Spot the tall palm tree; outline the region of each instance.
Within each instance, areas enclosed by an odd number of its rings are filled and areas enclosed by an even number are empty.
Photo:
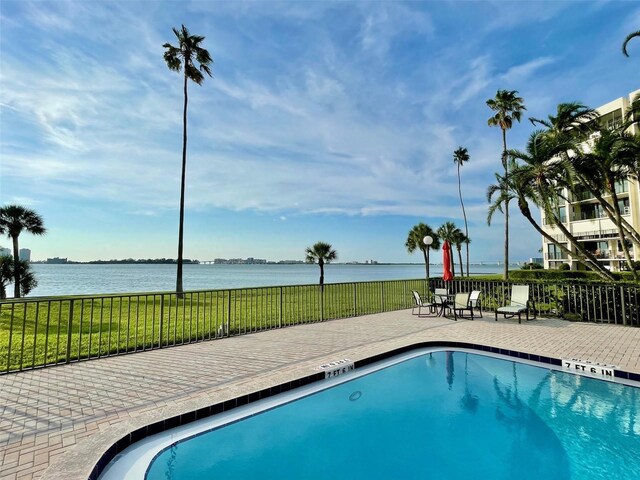
[[[440,248],[440,240],[434,230],[428,225],[421,222],[417,224],[409,231],[405,245],[409,253],[413,253],[414,251],[419,250],[423,253],[424,261],[425,261],[426,275],[428,281],[430,277],[429,267],[430,263],[429,255],[431,247],[436,250]],[[433,241],[430,247],[424,244],[423,239],[427,236],[432,237]]]
[[[447,240],[451,246],[455,245],[457,240],[460,238],[460,235],[464,235],[459,228],[457,228],[453,222],[447,222],[440,226],[437,231],[437,234],[443,242]],[[453,255],[451,255],[451,271],[453,276],[455,277],[455,263],[453,259]]]
[[[636,37],[640,37],[640,30],[639,30],[629,34],[625,39],[622,46],[622,50],[624,55],[628,57],[629,57],[629,55],[627,51],[627,45],[632,38]]]
[[[21,233],[25,231],[34,235],[44,235],[46,231],[42,217],[34,211],[18,205],[8,205],[0,208],[0,234],[5,234],[12,239],[13,246],[14,276],[14,298],[20,298],[21,290],[21,266],[19,256],[19,243],[18,239]]]
[[[467,276],[471,275],[470,274],[469,267],[469,244],[468,227],[466,213],[462,197],[461,187],[460,168],[465,163],[469,161],[470,157],[467,149],[463,147],[459,147],[458,149],[454,151],[454,162],[457,166],[459,194],[463,215],[465,228],[464,236],[467,240],[466,245],[466,266]]]
[[[317,262],[320,268],[320,276],[319,283],[322,290],[324,286],[324,265],[329,263],[337,259],[337,252],[333,248],[331,244],[324,242],[317,242],[311,247],[306,248],[306,256],[305,261],[308,263],[315,263]]]
[[[488,99],[486,103],[492,111],[496,112],[493,116],[488,119],[488,126],[496,126],[501,129],[503,146],[502,161],[505,173],[505,179],[508,180],[508,167],[507,154],[506,131],[512,128],[513,120],[520,122],[522,113],[526,109],[521,98],[516,90],[498,90],[494,99]],[[504,196],[506,200],[504,205],[505,225],[504,264],[504,279],[508,280],[509,244],[509,223],[508,196]]]
[[[178,47],[166,43],[162,46],[165,48],[164,59],[169,69],[178,72],[184,71],[183,135],[181,183],[179,229],[176,292],[181,296],[183,291],[182,273],[183,265],[184,198],[185,194],[186,164],[187,136],[188,79],[199,85],[204,82],[204,73],[212,77],[209,66],[213,61],[208,51],[200,46],[206,37],[191,35],[183,24],[180,30],[172,29],[178,41]]]

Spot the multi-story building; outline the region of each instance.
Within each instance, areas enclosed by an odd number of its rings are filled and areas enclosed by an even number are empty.
[[[559,218],[571,234],[584,243],[585,249],[593,253],[604,266],[613,271],[619,271],[626,261],[622,248],[621,239],[615,225],[603,210],[598,201],[585,189],[574,194],[565,194],[566,199],[559,206]],[[624,217],[636,230],[640,231],[640,187],[637,180],[630,178],[618,183],[616,188],[620,209]],[[636,95],[640,95],[640,90],[636,90],[627,96],[619,98],[596,109],[600,116],[599,120],[603,128],[612,128],[620,125],[630,107],[631,102]],[[556,245],[543,238],[544,268],[556,269],[562,263],[570,264],[572,270],[579,268],[577,261],[561,251]],[[566,238],[557,227],[548,224],[543,211],[542,216],[543,229],[558,241],[572,250]],[[640,259],[640,250],[627,240],[632,259],[636,260]],[[639,132],[638,126],[633,126],[633,133]]]
[[[23,248],[19,250],[19,259],[25,261],[30,262],[31,260],[31,250],[27,248]]]
[[[4,247],[0,247],[0,256],[12,256],[12,252],[11,249]]]

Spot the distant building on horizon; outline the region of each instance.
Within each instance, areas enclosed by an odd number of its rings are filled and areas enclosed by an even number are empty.
[[[585,189],[569,196],[566,190],[558,207],[558,216],[560,220],[578,241],[602,263],[604,267],[612,271],[619,271],[626,261],[617,227],[603,210],[599,202],[588,190]],[[621,214],[636,230],[640,230],[640,186],[637,180],[630,177],[615,184]],[[620,125],[630,108],[633,98],[640,93],[639,89],[625,97],[621,97],[597,108],[601,128],[610,129]],[[548,269],[556,269],[563,263],[569,264],[572,270],[579,268],[577,260],[561,251],[559,247],[543,237],[544,267]],[[572,248],[567,239],[556,226],[547,221],[542,211],[542,229],[572,251]],[[629,246],[631,258],[636,260],[640,258],[640,250],[633,244]],[[639,133],[638,125],[631,127],[631,133]]]
[[[31,250],[27,248],[23,248],[19,250],[19,259],[25,261],[30,262],[31,260]]]
[[[68,259],[66,258],[54,257],[52,258],[47,258],[46,262],[44,263],[51,264],[64,264],[68,263]]]
[[[0,256],[12,256],[12,253],[10,249],[9,248],[1,247],[0,248]]]

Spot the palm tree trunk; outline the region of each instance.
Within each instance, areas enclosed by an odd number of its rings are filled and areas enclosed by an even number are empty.
[[[462,257],[461,247],[459,248],[457,248],[459,258],[460,268],[460,276],[463,277],[464,277],[464,271]]]
[[[185,70],[184,83],[184,97],[183,120],[183,138],[182,161],[181,186],[180,201],[179,226],[178,254],[177,263],[177,270],[176,291],[178,298],[181,298],[183,294],[183,243],[184,221],[184,204],[185,194],[186,172],[187,131],[187,106],[188,102],[187,83],[187,76]]]
[[[452,276],[455,277],[455,263],[453,253],[451,250],[450,261],[450,265]]]
[[[13,251],[14,275],[14,298],[20,298],[20,276],[21,272],[20,269],[19,254],[18,235],[12,235]]]
[[[322,289],[323,289],[324,283],[324,264],[321,259],[319,262],[320,272],[320,277],[319,281],[321,288]]]
[[[462,197],[461,188],[460,169],[460,165],[458,162],[458,183],[460,200],[462,208],[465,227],[465,237],[468,238],[468,229],[466,213]],[[467,276],[469,276],[469,253],[468,242],[466,242],[466,264]]]
[[[506,190],[505,193],[505,207],[504,211],[505,215],[505,233],[504,256],[504,281],[508,280],[509,249],[509,200]],[[508,170],[507,153],[506,134],[506,130],[502,128],[503,148],[502,160],[505,172],[505,184],[508,184]]]

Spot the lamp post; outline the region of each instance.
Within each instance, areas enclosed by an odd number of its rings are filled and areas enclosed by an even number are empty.
[[[423,243],[425,244],[426,248],[426,264],[427,284],[427,288],[429,295],[431,291],[430,288],[429,262],[430,264],[429,255],[430,246],[431,246],[433,242],[433,238],[428,235],[423,238]]]

